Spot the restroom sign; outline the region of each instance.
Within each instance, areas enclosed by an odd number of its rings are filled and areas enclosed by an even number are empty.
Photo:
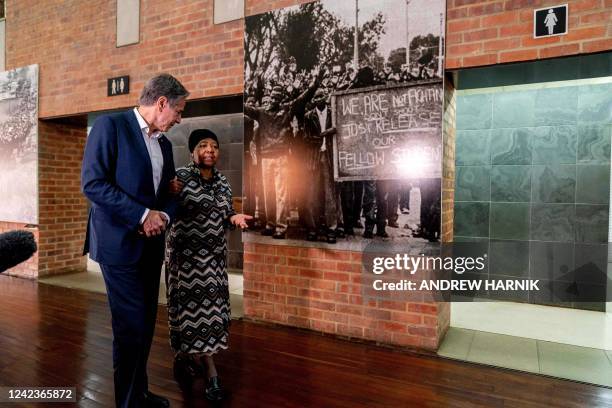
[[[129,76],[120,76],[122,77],[108,78],[107,81],[107,96],[112,96],[128,94],[129,92]]]
[[[538,38],[554,36],[567,34],[568,30],[568,4],[563,5],[553,6],[534,10],[534,38]]]

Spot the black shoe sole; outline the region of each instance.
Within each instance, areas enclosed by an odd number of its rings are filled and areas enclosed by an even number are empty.
[[[215,391],[212,395],[207,392],[206,389],[204,395],[207,400],[213,402],[217,402],[222,401],[225,397],[225,392],[222,390]]]
[[[215,398],[209,396],[205,394],[206,401],[207,400],[211,402],[219,402],[223,400],[225,398],[222,396]]]

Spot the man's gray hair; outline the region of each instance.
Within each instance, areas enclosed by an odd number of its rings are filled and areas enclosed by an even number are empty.
[[[141,93],[139,100],[139,104],[142,106],[150,106],[155,104],[160,97],[165,96],[168,100],[171,107],[175,106],[178,101],[188,97],[189,93],[183,85],[175,78],[172,75],[163,73],[151,78],[145,85]]]

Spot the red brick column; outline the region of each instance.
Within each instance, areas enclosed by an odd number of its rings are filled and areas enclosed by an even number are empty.
[[[456,133],[456,104],[455,89],[453,85],[449,80],[445,79],[444,86],[443,132],[443,161],[442,194],[442,214],[441,242],[453,242],[454,201],[455,179],[455,155]]]
[[[82,159],[86,137],[86,127],[39,120],[39,257],[37,277],[72,272],[85,271],[87,259],[82,254],[87,221],[87,202],[80,189],[80,176]]]
[[[451,81],[445,78],[444,87],[443,132],[443,164],[442,179],[441,242],[453,242],[454,233],[453,228],[454,218],[455,167],[456,124],[456,98],[455,89]],[[438,325],[438,329],[441,334],[440,340],[444,336],[450,325],[450,303],[439,303]]]

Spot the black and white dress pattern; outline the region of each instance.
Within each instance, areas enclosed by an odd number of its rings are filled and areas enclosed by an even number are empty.
[[[201,177],[199,169],[193,163],[177,170],[177,177],[184,185],[179,197],[179,204],[174,221],[167,236],[166,262],[167,292],[170,338],[170,343],[174,352],[211,354],[228,347],[228,331],[231,317],[230,312],[228,278],[226,269],[227,249],[225,231],[229,226],[229,217],[235,214],[233,209],[231,188],[225,176],[214,169],[212,178],[208,181]]]

